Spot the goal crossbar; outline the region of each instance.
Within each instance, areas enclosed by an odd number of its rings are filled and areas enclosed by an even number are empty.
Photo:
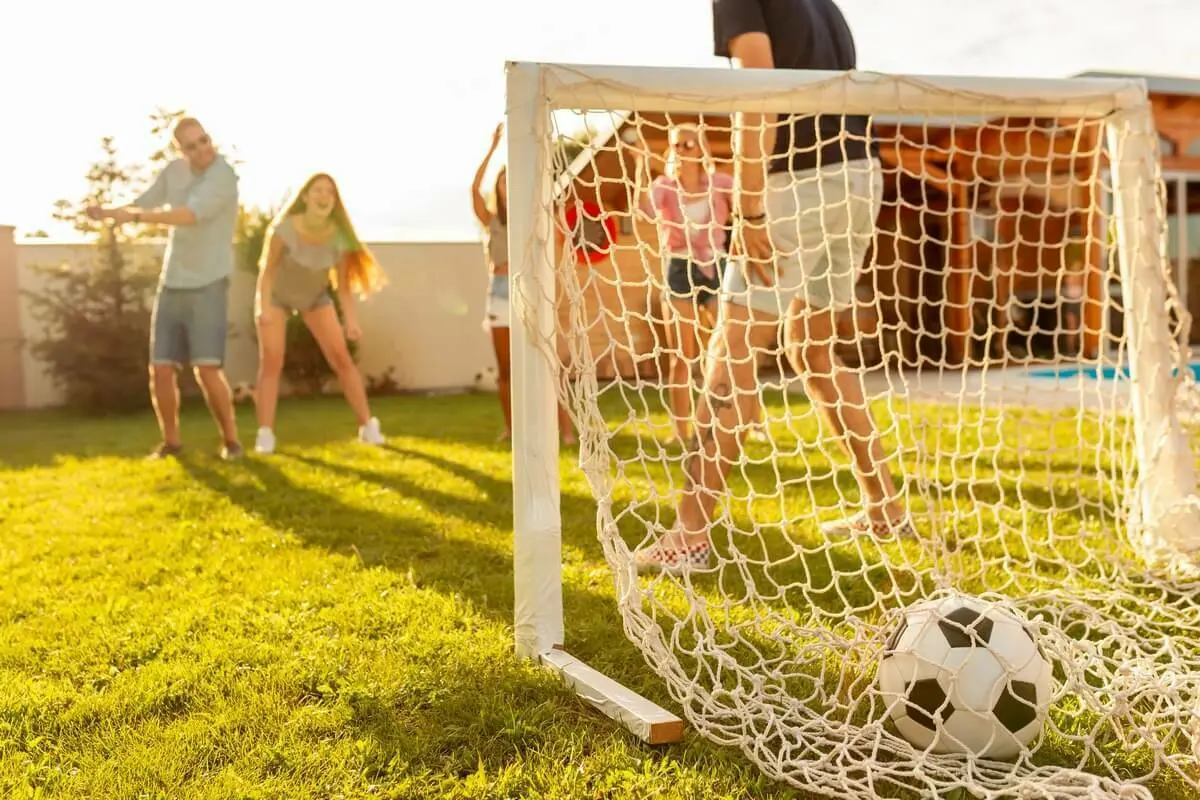
[[[642,67],[515,62],[508,65],[510,80],[538,82],[542,102],[550,109],[610,110],[700,113],[728,113],[733,105],[764,113],[819,113],[874,114],[883,109],[919,109],[924,117],[953,119],[966,115],[1040,116],[1052,105],[1058,116],[1085,119],[1099,118],[1144,103],[1149,95],[1144,79],[1102,78],[1053,79],[894,75],[860,71],[737,70],[714,68]]]

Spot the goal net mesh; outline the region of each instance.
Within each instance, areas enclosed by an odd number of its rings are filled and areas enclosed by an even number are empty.
[[[580,111],[547,108],[545,135],[510,128],[509,137],[535,135],[543,188],[535,208],[512,207],[510,215],[531,214],[536,251],[514,240],[514,319],[560,376],[558,392],[580,435],[580,463],[598,504],[597,533],[614,576],[624,628],[695,728],[711,740],[739,748],[768,775],[810,791],[848,798],[944,796],[956,789],[977,797],[1191,797],[1200,791],[1200,583],[1187,565],[1198,540],[1192,479],[1188,321],[1172,286],[1153,120],[1146,101],[1090,118],[1078,113],[1087,96],[1024,97],[1020,118],[1002,92],[945,90],[935,105],[905,103],[907,79],[893,78],[896,100],[871,114],[882,180],[865,186],[878,202],[874,232],[853,280],[853,304],[823,341],[813,327],[805,353],[833,352],[840,381],[858,381],[916,537],[896,541],[825,535],[821,525],[854,516],[864,503],[845,443],[821,411],[820,358],[790,359],[786,318],[743,350],[722,341],[720,303],[669,278],[671,257],[692,253],[703,236],[738,270],[739,222],[721,219],[720,202],[697,190],[685,158],[700,154],[702,171],[731,174],[737,114],[759,111],[753,95],[729,102],[727,113],[656,112],[635,85],[598,81],[592,89],[605,103]],[[1054,691],[1043,732],[1011,762],[937,754],[913,745],[890,724],[874,676],[886,640],[904,607],[953,589],[1006,605],[1029,620],[1054,671]],[[634,553],[668,536],[687,492],[711,492],[710,561],[679,574],[636,572]],[[811,172],[785,176],[811,204],[768,221],[774,238],[799,240],[810,251],[848,237],[845,193],[820,188]],[[703,392],[705,369],[739,358],[753,363],[753,380],[718,399]],[[688,479],[697,459],[726,462],[727,477],[716,490]],[[738,398],[736,421],[717,413],[707,438],[734,442],[730,449],[704,445],[703,410]],[[819,87],[832,114],[859,89],[849,76]],[[654,201],[652,184],[666,173],[686,192],[678,206]],[[544,252],[553,263],[552,282],[520,267],[521,253]],[[787,136],[787,121],[768,113],[754,135]],[[553,336],[533,321],[539,304],[556,316]],[[824,240],[811,240],[814,213]]]

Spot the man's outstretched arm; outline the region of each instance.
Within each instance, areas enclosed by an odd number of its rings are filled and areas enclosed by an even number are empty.
[[[157,209],[166,204],[166,181],[165,170],[159,172],[154,181],[142,194],[127,204],[112,206],[91,205],[85,210],[90,219],[99,220],[109,219],[119,224],[137,221],[153,222],[145,216],[147,211]]]
[[[194,225],[215,213],[230,201],[236,203],[237,192],[236,177],[216,174],[212,179],[206,180],[188,198],[185,204],[174,208],[164,207],[166,203],[165,171],[158,176],[153,185],[131,203],[123,206],[109,207],[93,206],[88,209],[88,215],[94,219],[111,219],[119,224],[132,222],[184,227]]]
[[[130,222],[156,224],[172,226],[193,226],[197,220],[196,214],[189,207],[169,208],[144,208],[134,203],[128,205],[109,207],[93,206],[88,209],[88,215],[95,220],[110,219],[119,224]]]

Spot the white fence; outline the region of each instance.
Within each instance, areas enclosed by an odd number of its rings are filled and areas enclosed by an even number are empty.
[[[475,242],[369,242],[391,283],[379,294],[359,306],[363,337],[359,350],[358,363],[365,377],[380,377],[392,369],[392,379],[405,391],[441,391],[494,386],[494,357],[489,336],[482,327],[487,278],[482,246]],[[32,318],[26,293],[40,291],[44,279],[32,268],[36,265],[86,269],[93,256],[90,246],[30,240],[14,241],[12,228],[0,226],[0,408],[37,408],[57,405],[62,397],[42,364],[32,354],[27,344],[43,335],[39,323]],[[232,282],[230,307],[231,323],[227,370],[231,383],[254,383],[258,359],[251,324],[255,275],[239,271]],[[142,245],[145,257],[156,257],[158,245]],[[130,380],[144,380],[144,376],[130,376]]]

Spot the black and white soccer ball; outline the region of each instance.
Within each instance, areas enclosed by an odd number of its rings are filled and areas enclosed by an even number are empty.
[[[1052,668],[1030,626],[1006,608],[971,596],[955,595],[921,602],[908,607],[888,638],[878,667],[877,682],[890,718],[901,735],[916,747],[936,753],[957,753],[998,760],[1010,760],[1040,734],[1053,694]]]

